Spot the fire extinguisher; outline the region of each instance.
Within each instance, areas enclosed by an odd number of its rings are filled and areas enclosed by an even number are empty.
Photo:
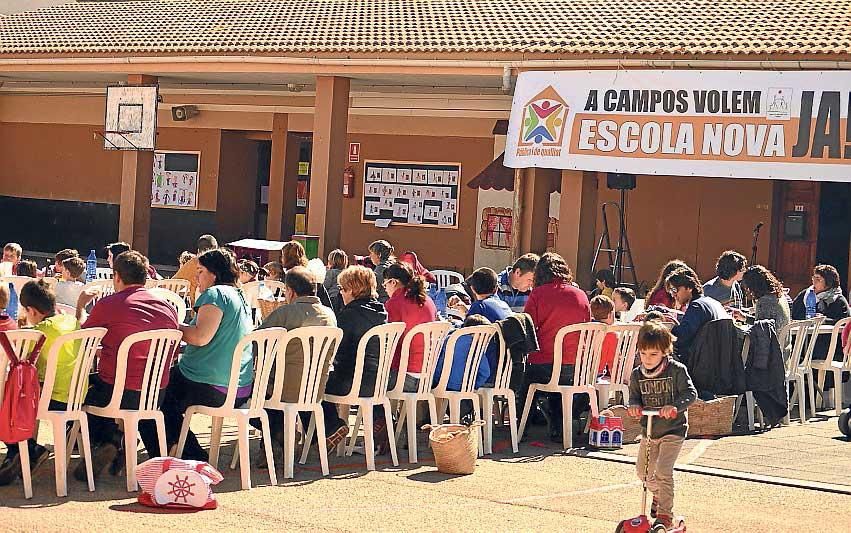
[[[352,166],[347,166],[344,171],[343,176],[343,197],[348,198],[354,198],[354,185],[355,179],[354,170]]]

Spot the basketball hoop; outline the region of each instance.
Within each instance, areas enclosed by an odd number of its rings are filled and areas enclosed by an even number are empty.
[[[107,92],[104,127],[103,132],[97,132],[104,140],[104,149],[112,150],[151,151],[155,150],[158,91],[158,85],[147,85],[145,86],[107,86]]]

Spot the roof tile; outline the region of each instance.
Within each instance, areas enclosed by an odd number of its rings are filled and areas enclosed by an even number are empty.
[[[470,53],[616,54],[621,55],[652,54],[848,54],[851,49],[851,0],[332,0],[151,0],[128,2],[87,2],[66,4],[0,18],[0,54],[44,53],[294,53]]]

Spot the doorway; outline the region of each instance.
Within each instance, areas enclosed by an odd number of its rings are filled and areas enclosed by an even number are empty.
[[[817,263],[833,265],[839,273],[843,287],[847,287],[849,282],[849,249],[851,245],[851,198],[851,183],[823,182],[821,186],[821,191],[819,207],[819,223],[816,256]]]

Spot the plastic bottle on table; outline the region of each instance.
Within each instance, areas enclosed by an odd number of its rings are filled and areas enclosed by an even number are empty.
[[[97,276],[97,258],[95,250],[91,250],[87,258],[86,263],[86,275],[85,277],[86,283],[96,280]]]
[[[14,286],[12,283],[8,283],[9,294],[10,292],[9,301],[6,310],[7,315],[12,319],[17,320],[18,316],[19,305],[18,296]]]

